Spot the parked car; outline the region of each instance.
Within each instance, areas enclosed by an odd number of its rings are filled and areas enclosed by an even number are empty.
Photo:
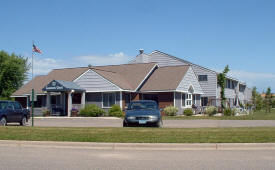
[[[0,126],[6,126],[7,124],[8,123],[13,122],[17,122],[21,124],[19,125],[25,126],[26,124],[26,123],[30,117],[30,111],[27,109],[23,108],[19,102],[13,101],[0,101]]]
[[[162,119],[161,115],[160,110],[157,103],[155,101],[149,100],[140,100],[138,101],[131,101],[129,105],[125,112],[125,117],[123,123],[123,127],[125,127],[133,125],[150,125],[158,127],[161,127],[162,125]]]

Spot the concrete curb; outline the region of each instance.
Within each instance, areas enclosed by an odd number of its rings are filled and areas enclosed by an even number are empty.
[[[71,149],[75,149],[106,150],[159,150],[164,151],[162,150],[168,151],[191,150],[275,150],[275,143],[188,143],[184,144],[170,143],[107,143],[85,142],[64,142],[42,141],[28,141],[4,140],[0,140],[0,147],[26,147],[49,148]]]

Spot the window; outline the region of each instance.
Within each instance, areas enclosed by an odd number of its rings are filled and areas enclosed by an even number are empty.
[[[186,98],[186,94],[185,93],[181,93],[181,99],[182,107],[185,107]]]
[[[243,85],[239,85],[239,90],[240,92],[244,92],[245,91],[245,87],[247,86]]]
[[[192,94],[188,93],[186,102],[186,106],[191,106],[192,104]]]
[[[208,98],[206,97],[201,97],[201,102],[202,106],[207,106],[208,104]]]
[[[115,104],[115,93],[103,93],[103,107],[110,107]]]
[[[199,75],[198,77],[199,81],[208,81],[208,79],[207,75]]]
[[[22,109],[20,104],[16,102],[14,102],[13,105],[14,105],[14,109]]]
[[[183,92],[181,97],[183,98],[181,98],[182,106],[183,107],[190,107],[192,104],[192,94],[190,93],[186,94],[184,93]]]

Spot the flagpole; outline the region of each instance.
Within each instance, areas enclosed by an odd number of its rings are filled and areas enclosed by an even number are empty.
[[[31,110],[32,114],[32,128],[34,125],[34,89],[33,74],[33,65],[34,67],[33,60],[34,62],[33,58],[34,54],[33,50],[33,46],[32,49],[32,94],[31,98],[32,96],[32,101],[31,105],[33,106],[31,106],[32,112]],[[33,44],[34,46],[34,41]]]

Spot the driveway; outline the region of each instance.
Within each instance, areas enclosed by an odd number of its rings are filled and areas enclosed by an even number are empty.
[[[39,118],[35,118],[34,121],[34,125],[36,126],[63,127],[122,127],[122,122],[123,120],[119,118],[107,117],[98,117],[84,118],[78,117],[74,118],[54,117],[43,117]],[[192,128],[213,127],[275,127],[275,120],[163,120],[163,126],[169,128]],[[28,123],[29,127],[31,124],[31,119]]]

